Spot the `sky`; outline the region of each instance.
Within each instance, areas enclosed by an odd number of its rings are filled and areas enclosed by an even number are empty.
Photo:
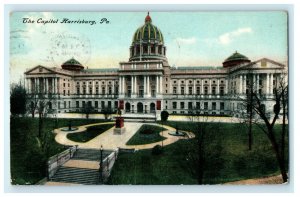
[[[10,64],[11,82],[18,82],[26,70],[35,66],[40,65],[51,67],[60,67],[64,62],[73,57],[79,61],[87,68],[118,68],[120,62],[129,60],[129,48],[131,44],[133,35],[137,28],[143,25],[147,13],[143,12],[13,12],[10,16]],[[164,37],[168,61],[170,66],[221,66],[224,60],[236,51],[245,55],[252,61],[265,57],[283,63],[287,63],[287,12],[276,11],[244,12],[219,12],[150,12],[152,23],[160,29]],[[83,20],[96,22],[96,24],[86,23],[87,24],[61,23],[65,18],[71,21]],[[38,19],[42,21],[57,21],[57,23],[37,23]],[[30,19],[34,23],[24,22],[24,18]]]

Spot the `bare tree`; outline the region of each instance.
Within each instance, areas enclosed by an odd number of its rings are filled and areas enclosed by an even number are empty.
[[[35,86],[33,90],[32,90],[30,94],[29,92],[27,97],[29,102],[28,103],[28,110],[31,114],[33,118],[35,117],[35,113],[38,113],[38,137],[41,138],[42,136],[42,131],[44,120],[47,116],[48,114],[52,114],[56,112],[53,108],[53,104],[56,103],[56,95],[54,95],[50,92],[46,92],[39,87]]]
[[[260,117],[261,121],[256,124],[261,130],[265,133],[269,140],[275,153],[276,157],[282,176],[283,182],[287,182],[288,178],[286,169],[285,158],[285,141],[287,136],[286,127],[287,104],[288,98],[288,86],[284,76],[279,79],[280,80],[276,80],[275,88],[273,90],[273,100],[275,104],[274,107],[273,112],[266,112],[264,105],[265,97],[257,92],[253,92],[253,98],[251,103],[246,99],[246,104],[251,106],[256,114]],[[277,139],[274,128],[276,121],[280,118],[278,117],[282,111],[283,121],[282,128],[280,138],[282,139]]]

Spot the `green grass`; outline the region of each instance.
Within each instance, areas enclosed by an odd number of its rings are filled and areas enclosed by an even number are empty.
[[[34,184],[46,176],[46,162],[48,158],[56,154],[61,152],[67,148],[55,142],[54,138],[55,136],[51,131],[55,128],[66,127],[69,125],[69,121],[71,120],[73,126],[77,126],[100,122],[104,122],[100,120],[91,119],[52,119],[48,118],[44,120],[44,123],[42,129],[42,137],[40,140],[38,137],[38,118],[10,118],[10,136],[11,172],[11,183],[23,185],[24,184]],[[44,149],[43,142],[47,141],[48,147]]]
[[[162,127],[153,125],[143,124],[140,128],[130,139],[126,144],[127,145],[139,145],[152,143],[161,141],[165,139],[167,139],[166,138],[159,135],[159,132],[167,130]]]
[[[88,127],[86,131],[82,132],[74,133],[67,134],[67,138],[73,141],[78,142],[87,142],[91,140],[97,136],[101,134],[114,126],[114,124],[103,124],[105,125],[100,125],[92,126]]]
[[[267,138],[263,132],[256,127],[253,130],[253,149],[249,152],[248,147],[247,131],[241,124],[223,123],[209,123],[207,134],[205,138],[205,155],[206,161],[203,165],[204,169],[204,173],[203,180],[204,184],[218,184],[226,182],[252,178],[256,178],[279,174],[279,170],[275,155]],[[164,147],[163,155],[152,155],[150,150],[141,150],[134,154],[122,153],[120,154],[111,174],[108,184],[193,184],[197,184],[197,178],[191,167],[193,162],[187,160],[187,154],[191,151],[195,150],[195,139],[181,140],[173,144]],[[175,128],[177,123],[179,130],[191,131],[197,134],[196,125],[190,122],[168,122],[167,124]],[[280,125],[276,125],[276,134],[280,135]],[[288,151],[286,147],[286,155],[288,155]],[[288,163],[288,157],[285,162]]]

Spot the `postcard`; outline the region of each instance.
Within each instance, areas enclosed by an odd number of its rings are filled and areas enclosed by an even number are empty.
[[[9,19],[10,33],[9,37],[10,71],[10,172],[12,185],[210,185],[241,185],[284,184],[289,183],[289,163],[288,58],[288,12],[275,11],[244,11],[118,12],[11,12]]]

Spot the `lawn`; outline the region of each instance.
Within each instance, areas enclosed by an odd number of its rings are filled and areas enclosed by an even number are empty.
[[[147,144],[161,141],[167,138],[163,137],[160,135],[158,134],[162,131],[165,131],[166,129],[162,127],[153,125],[145,124],[143,124],[140,128],[130,139],[126,144],[127,145],[136,145]]]
[[[263,132],[254,126],[253,135],[253,148],[250,152],[248,149],[248,141],[246,129],[241,124],[225,123],[209,123],[207,135],[205,137],[205,154],[206,162],[203,164],[204,170],[203,180],[204,184],[219,184],[227,182],[251,178],[256,178],[279,174],[279,170],[275,155],[267,138]],[[173,144],[164,147],[163,155],[152,155],[150,150],[141,150],[135,153],[120,153],[117,161],[114,167],[110,178],[108,184],[172,184],[197,184],[196,174],[191,170],[192,161],[187,160],[188,150],[194,150],[195,138],[188,140],[180,140]],[[175,128],[178,124],[178,129],[197,133],[195,124],[190,122],[168,122],[167,124]],[[276,125],[276,134],[279,134],[280,125]],[[285,154],[288,155],[288,149]],[[286,162],[289,162],[287,157]]]
[[[45,172],[46,162],[49,157],[54,155],[66,149],[67,148],[55,142],[54,135],[51,131],[55,128],[66,127],[69,125],[69,121],[71,121],[73,126],[77,126],[94,123],[103,122],[102,120],[88,119],[52,119],[48,118],[44,120],[44,123],[42,129],[42,137],[40,140],[38,137],[38,118],[10,118],[10,136],[11,140],[10,143],[11,165],[11,180],[12,184],[34,184],[46,176]],[[44,146],[45,138],[48,146]]]
[[[87,142],[91,140],[97,136],[101,134],[109,129],[110,129],[115,125],[113,124],[105,124],[101,125],[97,125],[88,127],[86,131],[82,132],[74,133],[67,134],[67,138],[73,141],[78,142]]]

